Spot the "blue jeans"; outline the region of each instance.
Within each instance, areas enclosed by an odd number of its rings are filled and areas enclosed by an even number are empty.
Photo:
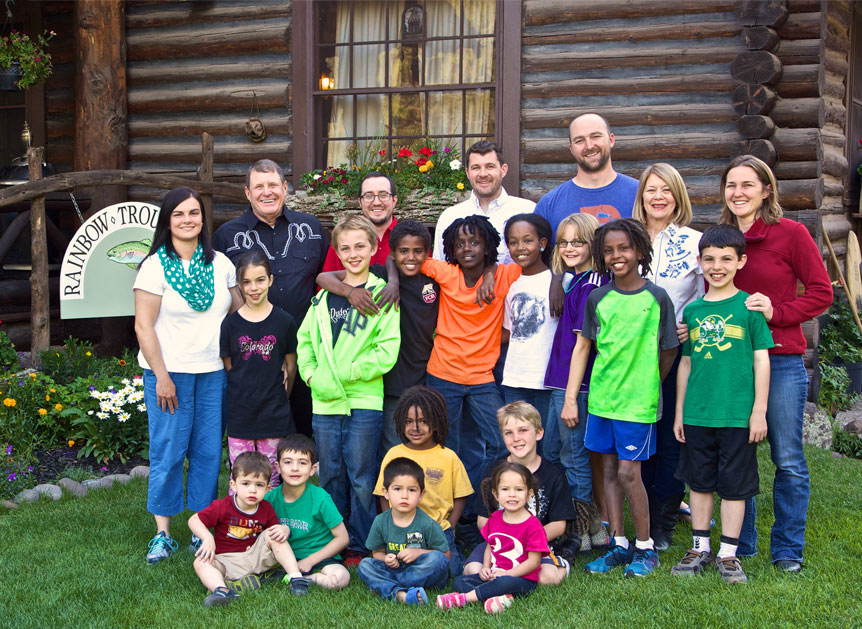
[[[477,573],[472,575],[461,575],[454,580],[453,589],[458,592],[467,593],[475,589],[478,600],[484,601],[495,596],[510,594],[517,597],[527,596],[537,587],[537,582],[521,577],[514,577],[506,575],[498,576],[490,581],[483,581]]]
[[[382,432],[381,445],[378,452],[378,468],[386,453],[393,447],[403,443],[396,429],[394,414],[399,398],[395,396],[384,395],[383,401],[382,422]]]
[[[662,384],[662,412],[656,424],[656,452],[654,456],[641,464],[642,481],[647,491],[655,495],[658,500],[662,501],[684,493],[685,489],[685,484],[674,477],[680,456],[680,442],[677,441],[673,432],[673,425],[675,417],[676,391],[676,382],[679,362],[681,357],[679,352],[669,373]]]
[[[312,425],[319,456],[319,485],[329,493],[340,513],[350,513],[346,524],[350,538],[349,548],[366,552],[365,543],[373,520],[376,515],[376,505],[373,493],[376,482],[378,466],[377,456],[381,439],[382,411],[354,408],[349,415],[332,415],[312,414]]]
[[[186,481],[186,507],[196,512],[208,507],[217,496],[217,483],[221,465],[222,443],[222,405],[226,383],[226,372],[222,370],[201,374],[169,373],[175,385],[178,407],[173,414],[159,409],[156,391],[156,377],[152,370],[145,369],[143,374],[144,396],[148,416],[150,473],[148,481],[147,511],[157,516],[173,516],[183,511],[183,467],[186,457],[189,463]]]
[[[450,526],[449,528],[443,531],[445,537],[449,548],[450,557],[448,561],[449,569],[449,576],[453,578],[460,574],[463,571],[464,559],[460,551],[455,542],[454,526]]]
[[[565,471],[572,498],[586,502],[590,502],[592,498],[592,482],[591,453],[585,448],[584,440],[588,410],[588,392],[579,392],[577,399],[579,420],[577,426],[570,428],[563,422],[561,415],[565,400],[565,390],[554,389],[551,393],[549,416],[558,426],[561,447],[560,452],[560,463]]]
[[[503,385],[503,392],[504,400],[506,404],[517,401],[523,401],[532,405],[539,411],[544,432],[544,436],[537,444],[537,452],[546,460],[556,466],[560,466],[560,437],[557,422],[551,420],[550,409],[552,389],[530,389]]]
[[[433,587],[440,588],[445,586],[448,580],[448,561],[443,553],[437,550],[433,550],[419,556],[412,564],[403,564],[397,569],[389,568],[383,561],[369,557],[363,558],[357,568],[357,574],[368,586],[372,590],[382,598],[388,600],[395,600],[397,592],[416,587]]]
[[[468,385],[458,384],[427,374],[426,384],[441,393],[446,401],[447,411],[449,419],[449,430],[445,445],[454,451],[464,464],[472,486],[477,489],[487,468],[507,453],[496,418],[496,412],[503,404],[495,383]],[[469,411],[469,421],[473,422],[478,430],[466,430],[462,420],[465,403]],[[477,492],[468,498],[465,510],[466,515],[474,513],[472,506]],[[462,430],[475,436],[468,440],[462,440]]]
[[[801,355],[770,355],[771,375],[766,416],[771,457],[776,468],[773,489],[773,496],[775,520],[772,528],[770,549],[773,562],[780,560],[792,560],[802,562],[810,489],[810,479],[802,444],[802,430],[805,402],[807,397],[808,379]],[[757,552],[756,507],[754,497],[746,501],[746,511],[740,535],[738,556],[755,556]]]

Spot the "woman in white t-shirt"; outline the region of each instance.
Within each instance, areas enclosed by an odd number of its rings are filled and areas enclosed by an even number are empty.
[[[684,308],[704,294],[705,288],[702,270],[697,259],[701,233],[688,227],[692,217],[691,204],[682,178],[676,169],[665,163],[656,163],[646,168],[641,176],[632,216],[645,225],[652,241],[652,263],[647,278],[666,291],[674,305],[677,323],[681,319]],[[662,413],[657,423],[656,454],[641,466],[643,481],[649,495],[651,536],[655,543],[656,550],[663,551],[669,548],[685,486],[673,476],[679,459],[679,446],[672,429],[675,411],[678,356],[670,372],[662,383]]]
[[[220,325],[225,316],[239,307],[243,301],[236,283],[234,266],[227,257],[212,248],[200,196],[189,188],[179,187],[164,196],[150,251],[141,264],[134,286],[135,302],[135,329],[140,347],[138,361],[144,372],[144,398],[148,415],[150,446],[150,467],[147,508],[155,517],[157,533],[149,543],[147,562],[155,563],[170,556],[179,546],[170,536],[170,521],[172,516],[183,511],[183,461],[188,458],[185,506],[196,512],[208,506],[216,497],[222,445],[222,403],[226,377],[219,351]]]

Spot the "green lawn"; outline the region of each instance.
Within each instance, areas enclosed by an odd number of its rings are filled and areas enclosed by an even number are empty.
[[[588,558],[582,559],[561,588],[542,588],[495,619],[478,607],[442,612],[431,606],[419,610],[380,601],[357,578],[342,592],[313,591],[303,599],[292,599],[282,585],[262,589],[225,608],[206,609],[201,606],[205,592],[193,572],[191,555],[184,548],[189,538],[185,515],[174,519],[174,533],[183,548],[174,558],[152,567],[144,563],[146,544],[153,532],[152,518],[145,511],[146,482],[139,480],[111,490],[94,492],[84,498],[65,497],[57,503],[45,501],[0,514],[0,627],[240,627],[244,626],[335,627],[460,627],[732,627],[857,627],[862,625],[862,490],[862,461],[832,458],[828,452],[808,449],[814,495],[810,507],[805,569],[798,575],[782,575],[772,569],[768,557],[768,534],[771,523],[771,491],[759,495],[760,557],[743,562],[750,579],[746,586],[725,587],[714,572],[700,578],[680,581],[668,572],[690,542],[689,527],[681,524],[675,545],[663,555],[659,573],[643,580],[625,580],[620,570],[607,575],[586,575],[581,571]],[[771,486],[771,470],[766,447],[760,448],[762,486]]]

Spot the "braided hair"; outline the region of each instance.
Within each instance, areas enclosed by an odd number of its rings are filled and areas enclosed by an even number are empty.
[[[479,235],[485,242],[484,268],[495,264],[497,259],[497,252],[500,242],[500,236],[487,217],[480,215],[472,215],[457,219],[443,231],[443,246],[445,260],[451,264],[457,264],[455,256],[455,239],[462,230],[471,235]]]
[[[636,250],[638,257],[638,262],[641,268],[641,276],[645,277],[649,272],[652,259],[652,244],[648,233],[643,223],[631,218],[622,218],[603,224],[596,230],[592,246],[595,270],[602,275],[610,271],[605,265],[603,249],[607,233],[611,231],[620,231],[627,234],[630,244]]]
[[[431,431],[434,442],[444,447],[449,427],[445,398],[435,389],[420,385],[416,385],[407,389],[401,396],[394,411],[394,415],[396,430],[402,441],[406,443],[406,429],[408,422],[408,412],[411,407],[417,407],[421,412]]]

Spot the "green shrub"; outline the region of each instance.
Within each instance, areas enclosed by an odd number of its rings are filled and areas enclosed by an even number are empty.
[[[837,426],[834,427],[832,451],[838,452],[852,458],[862,459],[862,439],[859,435],[842,430]]]
[[[69,337],[65,342],[63,347],[58,349],[49,349],[40,353],[40,366],[42,371],[57,382],[70,382],[77,378],[90,376],[94,375],[99,361],[95,356],[90,342]]]
[[[14,345],[5,332],[0,331],[0,369],[3,376],[15,373],[20,367],[17,353]]]
[[[818,396],[818,404],[834,416],[837,411],[849,409],[856,396],[846,393],[850,383],[850,378],[844,366],[830,364],[821,360],[818,365],[821,377],[820,389]]]
[[[35,460],[32,450],[25,443],[23,447],[17,447],[12,443],[3,444],[2,461],[0,465],[3,469],[0,478],[0,499],[9,499],[15,496],[18,492],[33,486],[30,478]]]
[[[862,335],[856,323],[848,304],[836,301],[831,310],[829,317],[830,323],[821,329],[818,347],[819,359],[831,362],[842,362],[847,363],[862,362]]]

